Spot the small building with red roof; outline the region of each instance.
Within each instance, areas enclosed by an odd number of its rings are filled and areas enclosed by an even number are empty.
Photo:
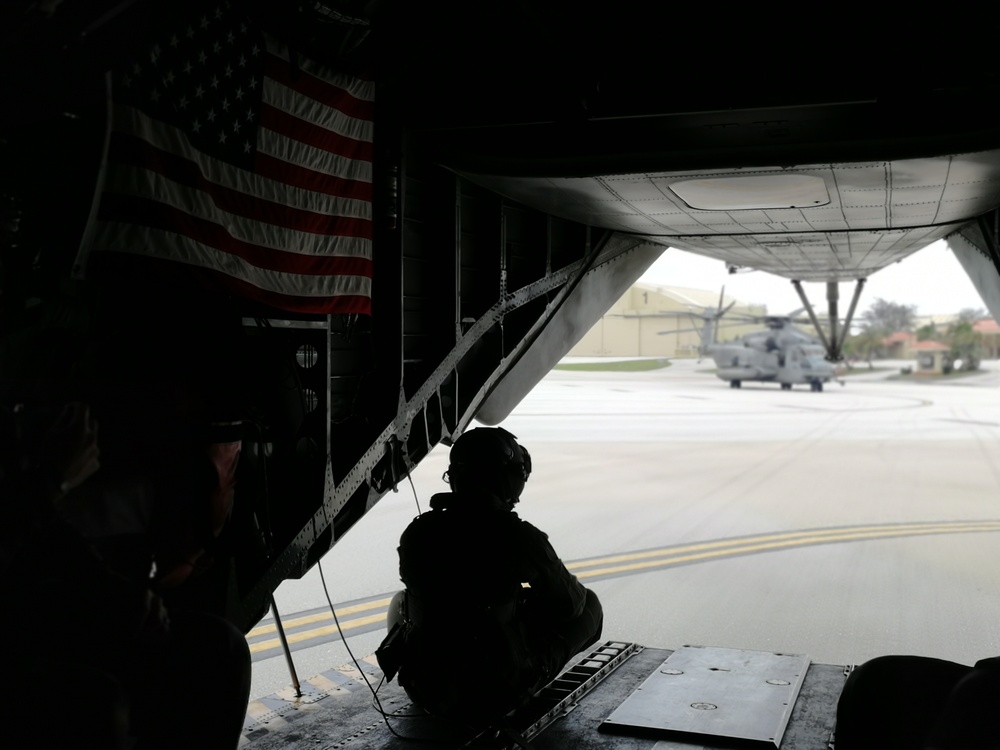
[[[914,342],[911,349],[918,365],[914,374],[923,375],[940,375],[944,373],[946,365],[950,364],[949,359],[950,346],[940,342],[934,341]]]
[[[889,335],[882,340],[883,347],[885,348],[887,358],[894,359],[910,359],[914,356],[913,347],[917,342],[917,337],[914,333],[903,331],[898,331]]]

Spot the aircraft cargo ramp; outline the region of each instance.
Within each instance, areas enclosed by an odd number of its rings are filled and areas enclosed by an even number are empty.
[[[383,676],[372,656],[358,662],[363,674],[353,666],[323,673],[300,685],[301,698],[292,688],[251,703],[241,748],[252,750],[397,749],[419,747],[504,749],[526,747],[542,750],[571,747],[575,750],[679,750],[703,748],[779,748],[786,750],[824,749],[832,747],[836,704],[849,668],[811,663],[806,656],[719,648],[685,647],[673,651],[608,640],[577,660],[529,705],[509,716],[507,725],[478,734],[427,716],[414,707],[396,683],[382,684],[377,693],[386,720],[375,707],[369,687],[378,687]],[[449,669],[446,657],[441,669]]]

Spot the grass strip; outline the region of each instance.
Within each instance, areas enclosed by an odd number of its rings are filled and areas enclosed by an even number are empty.
[[[554,369],[558,370],[581,371],[601,371],[632,372],[656,370],[670,366],[670,361],[666,359],[638,359],[634,360],[619,360],[604,362],[566,363],[557,364]]]

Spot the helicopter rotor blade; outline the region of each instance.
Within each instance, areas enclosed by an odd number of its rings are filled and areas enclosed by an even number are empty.
[[[657,335],[666,335],[690,333],[700,333],[704,330],[700,328],[684,328],[686,329],[666,330],[657,332]],[[727,324],[723,324],[716,327],[716,330],[723,330],[742,327],[746,325],[745,323],[731,323]]]
[[[736,303],[736,300],[733,300],[728,306],[723,309],[721,309],[719,313],[714,317],[720,318],[727,314],[733,307]]]

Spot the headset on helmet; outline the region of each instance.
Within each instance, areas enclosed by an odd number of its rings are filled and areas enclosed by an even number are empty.
[[[490,428],[478,428],[465,432],[454,444],[450,453],[450,464],[447,474],[450,483],[457,478],[468,477],[472,481],[484,481],[504,495],[503,499],[516,503],[532,470],[530,453],[517,442],[515,436],[501,427]]]

